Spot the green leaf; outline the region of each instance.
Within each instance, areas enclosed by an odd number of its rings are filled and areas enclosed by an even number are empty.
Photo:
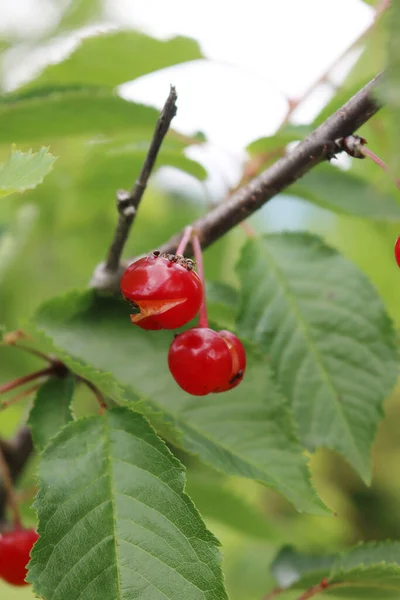
[[[0,166],[0,198],[18,192],[22,192],[28,189],[32,189],[41,183],[46,175],[52,170],[56,158],[49,153],[47,148],[42,148],[38,153],[32,153],[31,149],[27,152],[22,152],[13,147],[7,162]]]
[[[29,574],[35,593],[49,600],[99,600],[138,600],[142,599],[163,600],[223,600],[227,598],[221,573],[219,543],[206,528],[192,502],[184,492],[185,479],[183,467],[156,435],[142,416],[124,408],[116,408],[94,417],[73,422],[65,427],[50,443],[43,455],[39,470],[39,492],[35,504],[39,517],[39,540],[33,550]]]
[[[158,111],[146,106],[126,101],[113,94],[109,89],[87,88],[76,89],[46,89],[23,95],[6,95],[0,102],[0,143],[16,142],[98,134],[109,134],[119,131],[134,130],[137,136],[139,130],[144,138],[143,130],[150,139],[159,115]]]
[[[270,569],[279,587],[285,589],[290,587],[301,588],[305,588],[313,586],[330,573],[331,568],[335,561],[335,555],[326,555],[306,554],[298,552],[290,546],[286,546],[281,549],[271,565]]]
[[[241,310],[239,316],[239,329],[244,336],[259,344],[269,355],[281,388],[291,401],[302,442],[311,450],[322,446],[339,451],[366,481],[370,480],[370,448],[376,432],[377,425],[383,414],[382,402],[391,392],[396,382],[398,371],[394,332],[392,324],[376,291],[367,279],[357,268],[315,236],[297,233],[265,236],[246,245],[237,270],[242,284]]]
[[[311,133],[312,129],[310,125],[287,125],[286,127],[278,132],[274,136],[263,137],[253,141],[246,148],[250,155],[253,156],[260,154],[268,153],[276,150],[280,148],[283,148],[291,142],[301,140]]]
[[[235,329],[236,314],[238,307],[239,296],[237,290],[231,286],[225,283],[217,282],[211,281],[213,282],[206,282],[206,293],[208,313],[210,320],[217,322],[221,328]]]
[[[197,42],[189,38],[177,37],[167,40],[159,40],[135,31],[119,31],[110,33],[104,33],[84,39],[75,51],[63,61],[57,64],[49,65],[37,79],[30,83],[28,87],[49,86],[55,86],[77,84],[88,86],[95,86],[114,87],[121,83],[129,81],[151,72],[173,65],[188,61],[203,58]]]
[[[65,354],[72,356],[75,366],[84,363],[104,374],[109,373],[125,388],[124,395],[132,402],[135,409],[145,412],[170,440],[190,453],[196,454],[206,463],[224,472],[258,480],[284,494],[300,510],[320,514],[326,512],[311,486],[305,458],[295,435],[293,422],[286,402],[273,383],[267,363],[259,354],[248,348],[248,370],[242,384],[232,391],[216,396],[210,395],[200,400],[181,391],[169,372],[166,359],[173,332],[148,332],[131,326],[129,320],[129,307],[121,300],[99,297],[94,292],[82,294],[71,294],[45,304],[35,318],[36,327],[52,339],[57,353],[59,347],[63,350],[62,359],[70,364]],[[137,398],[142,398],[143,402],[138,405]]]
[[[349,173],[341,171],[328,165],[322,165],[307,174],[293,185],[288,188],[287,193],[303,198],[329,210],[358,217],[384,221],[400,221],[400,203],[390,196],[382,193],[369,182]]]
[[[272,564],[271,569],[279,585],[285,589],[289,588],[295,590],[311,588],[319,584],[323,578],[327,578],[327,586],[322,597],[337,598],[344,600],[349,600],[362,598],[374,600],[389,599],[398,600],[400,593],[400,542],[384,542],[382,543],[367,543],[361,544],[337,556],[327,555],[318,556],[299,553],[289,548],[283,548]],[[292,598],[298,598],[298,590]],[[315,591],[312,596],[316,596]]]
[[[220,483],[221,476],[213,478],[198,474],[194,474],[189,470],[187,475],[188,479],[186,490],[189,495],[202,515],[225,525],[241,533],[255,538],[266,539],[276,539],[277,535],[273,530],[272,526],[263,515],[243,498],[237,494],[226,485]]]
[[[31,233],[32,228],[37,216],[37,211],[36,207],[30,204],[26,204],[18,210],[14,223],[10,226],[8,230],[2,230],[0,240],[0,283],[15,260],[21,253]]]
[[[71,403],[74,390],[74,382],[72,377],[67,377],[63,379],[55,378],[50,379],[42,385],[35,397],[33,406],[30,412],[28,423],[32,433],[33,440],[39,451],[43,451],[50,439],[57,434],[60,429],[72,420]]]
[[[81,26],[95,19],[100,20],[102,15],[103,1],[101,0],[70,0],[64,10],[60,21],[56,29],[56,33]]]
[[[150,131],[148,139],[120,147],[108,149],[109,144],[99,144],[88,158],[86,164],[86,168],[82,174],[81,186],[85,189],[86,193],[96,193],[97,189],[110,189],[114,190],[120,188],[124,181],[128,181],[130,186],[140,172],[149,147],[151,137],[154,132]],[[179,145],[175,139],[166,139],[160,149],[156,164],[157,169],[163,166],[171,166],[179,169],[201,180],[206,178],[207,172],[199,163],[186,157],[183,152],[187,144],[182,141]]]

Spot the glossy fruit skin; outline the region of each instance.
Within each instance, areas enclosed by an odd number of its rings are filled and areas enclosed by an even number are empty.
[[[245,349],[239,338],[232,333],[226,330],[222,330],[218,332],[227,344],[230,351],[232,362],[232,371],[230,379],[224,388],[218,391],[224,391],[232,389],[238,385],[243,379],[246,368],[246,356]]]
[[[400,267],[400,237],[398,237],[395,244],[394,251],[395,258],[398,266]]]
[[[26,567],[30,559],[30,553],[34,544],[37,540],[39,536],[34,529],[27,529],[21,528],[0,534],[0,578],[12,585],[17,586],[27,585],[25,578],[27,574]]]
[[[226,391],[238,385],[243,378],[246,364],[245,351],[240,341],[232,333],[224,331],[218,332],[206,327],[197,327],[184,332],[176,336],[169,349],[168,362],[171,373],[178,384],[183,390],[192,395],[199,396]]]
[[[137,305],[140,309],[140,314],[131,315],[132,322],[143,329],[151,330],[174,329],[182,326],[195,317],[199,310],[203,295],[203,286],[196,272],[191,269],[191,263],[186,263],[184,259],[169,255],[171,258],[155,253],[149,256],[137,260],[128,267],[121,278],[121,291],[126,300]]]

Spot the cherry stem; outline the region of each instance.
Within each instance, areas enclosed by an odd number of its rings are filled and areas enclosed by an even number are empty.
[[[16,388],[29,382],[45,376],[53,374],[55,371],[55,367],[53,363],[52,365],[48,367],[35,372],[25,376],[18,378],[0,386],[0,394],[10,391]]]
[[[190,240],[191,236],[192,236],[193,228],[192,226],[187,226],[185,229],[184,233],[176,251],[176,255],[177,254],[183,255],[187,245]]]
[[[391,170],[385,162],[381,159],[372,151],[366,146],[360,145],[359,149],[361,153],[365,156],[369,158],[376,164],[384,171],[393,177]],[[396,187],[400,190],[400,180],[393,178]]]
[[[203,296],[202,303],[200,308],[199,315],[198,327],[208,328],[209,325],[208,320],[206,301],[205,281],[203,260],[202,251],[199,239],[196,233],[192,233],[192,246],[193,248],[197,271],[203,287]]]
[[[13,517],[13,522],[15,529],[22,529],[22,523],[18,505],[17,495],[16,494],[10,472],[1,447],[0,448],[0,471],[3,482],[4,489],[5,489],[7,498],[7,502],[12,513]]]
[[[1,412],[13,404],[35,392],[40,388],[40,384],[36,384],[16,395],[9,400],[4,400],[0,405],[0,412]]]

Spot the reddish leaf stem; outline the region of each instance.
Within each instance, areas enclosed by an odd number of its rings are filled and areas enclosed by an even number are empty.
[[[186,247],[191,238],[193,229],[192,226],[187,226],[185,229],[184,233],[176,251],[176,254],[181,255],[183,255]]]
[[[22,526],[21,516],[20,515],[17,497],[13,484],[10,472],[1,447],[0,448],[0,471],[3,484],[6,494],[7,502],[12,513],[13,517],[13,522],[15,529],[20,529]]]
[[[360,152],[365,156],[369,158],[384,171],[392,176],[394,182],[397,188],[400,190],[400,180],[393,177],[391,170],[387,164],[372,151],[368,147],[361,145],[359,148]]]
[[[35,392],[39,389],[40,385],[41,384],[36,384],[9,399],[10,400],[4,400],[0,405],[0,412],[4,410],[10,406],[11,405],[16,403],[20,400],[26,397]]]
[[[30,347],[23,344],[15,343],[11,344],[8,344],[12,347],[23,350],[42,359],[51,364],[53,362],[52,358],[41,352],[35,349]]]
[[[198,236],[194,233],[192,236],[192,245],[198,273],[200,279],[203,285],[203,298],[202,303],[200,308],[198,326],[201,327],[208,328],[209,325],[207,312],[206,301],[205,282],[204,269],[202,251],[200,243]]]
[[[107,411],[107,406],[106,404],[103,396],[99,389],[89,380],[83,377],[77,375],[77,379],[85,384],[93,393],[100,407],[100,414],[102,414],[106,409]]]
[[[310,588],[304,592],[299,596],[297,600],[307,600],[312,597],[330,587],[328,583],[327,578],[324,578],[319,584]]]
[[[20,377],[7,383],[0,386],[0,394],[10,391],[29,382],[45,376],[54,374],[55,370],[55,365],[53,364],[50,366],[45,368],[25,376]]]

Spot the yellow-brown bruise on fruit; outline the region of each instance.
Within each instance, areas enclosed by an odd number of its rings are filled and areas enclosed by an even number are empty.
[[[178,298],[180,299],[162,300],[145,300],[137,301],[136,303],[140,310],[140,313],[130,315],[132,323],[136,324],[142,320],[148,317],[161,314],[185,302],[188,298]]]

